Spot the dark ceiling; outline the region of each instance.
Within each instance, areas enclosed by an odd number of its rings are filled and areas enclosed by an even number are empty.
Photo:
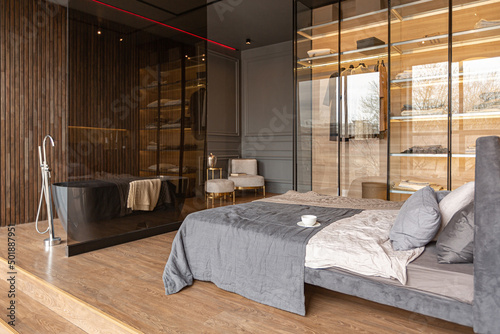
[[[166,37],[180,34],[168,28],[138,17],[104,5],[113,6],[132,13],[179,28],[240,50],[244,50],[291,40],[293,20],[292,0],[101,0],[97,1],[87,0],[69,0],[69,8],[87,13],[103,19],[113,21],[129,27],[131,31],[143,30]],[[248,37],[253,41],[251,45],[244,44]],[[51,0],[55,2],[61,2],[61,0]]]
[[[293,40],[293,0],[233,0],[231,1],[223,1],[213,4],[208,7],[208,33],[210,38],[232,46],[242,50]],[[249,37],[252,41],[252,45],[246,45],[245,41]]]

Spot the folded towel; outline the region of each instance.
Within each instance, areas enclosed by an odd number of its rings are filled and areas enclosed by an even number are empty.
[[[318,56],[325,55],[333,53],[333,50],[331,49],[315,49],[307,51],[309,57],[313,57]]]
[[[143,180],[138,180],[130,182],[128,195],[127,202],[127,207],[133,210],[152,211],[155,207],[158,201],[161,185],[161,179],[145,179]]]

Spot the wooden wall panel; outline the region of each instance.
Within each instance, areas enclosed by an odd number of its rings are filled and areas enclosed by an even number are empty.
[[[66,179],[66,149],[67,143],[66,112],[66,9],[62,7],[42,1],[24,0],[1,0],[0,5],[0,225],[17,224],[35,221],[38,204],[41,181],[38,156],[38,147],[46,134],[51,134],[57,145],[53,148],[47,146],[48,160],[52,170],[52,181],[57,182]]]

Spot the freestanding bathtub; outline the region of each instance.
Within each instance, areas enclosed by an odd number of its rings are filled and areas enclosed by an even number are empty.
[[[124,178],[97,180],[76,181],[56,183],[52,185],[52,195],[60,221],[68,235],[68,240],[83,241],[101,238],[115,234],[123,233],[138,229],[156,226],[164,221],[171,221],[177,218],[172,216],[178,214],[182,211],[187,187],[187,178],[166,176],[160,178],[162,182],[159,201],[153,211],[132,211],[126,207],[129,183],[142,178]]]

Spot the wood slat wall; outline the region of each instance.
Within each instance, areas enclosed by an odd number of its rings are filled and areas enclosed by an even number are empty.
[[[35,221],[40,191],[41,181],[38,156],[38,147],[46,134],[51,134],[57,145],[53,148],[47,146],[48,162],[52,169],[52,182],[66,179],[67,116],[66,107],[67,103],[66,84],[66,9],[62,7],[42,1],[24,0],[0,0],[0,225],[18,224]]]

